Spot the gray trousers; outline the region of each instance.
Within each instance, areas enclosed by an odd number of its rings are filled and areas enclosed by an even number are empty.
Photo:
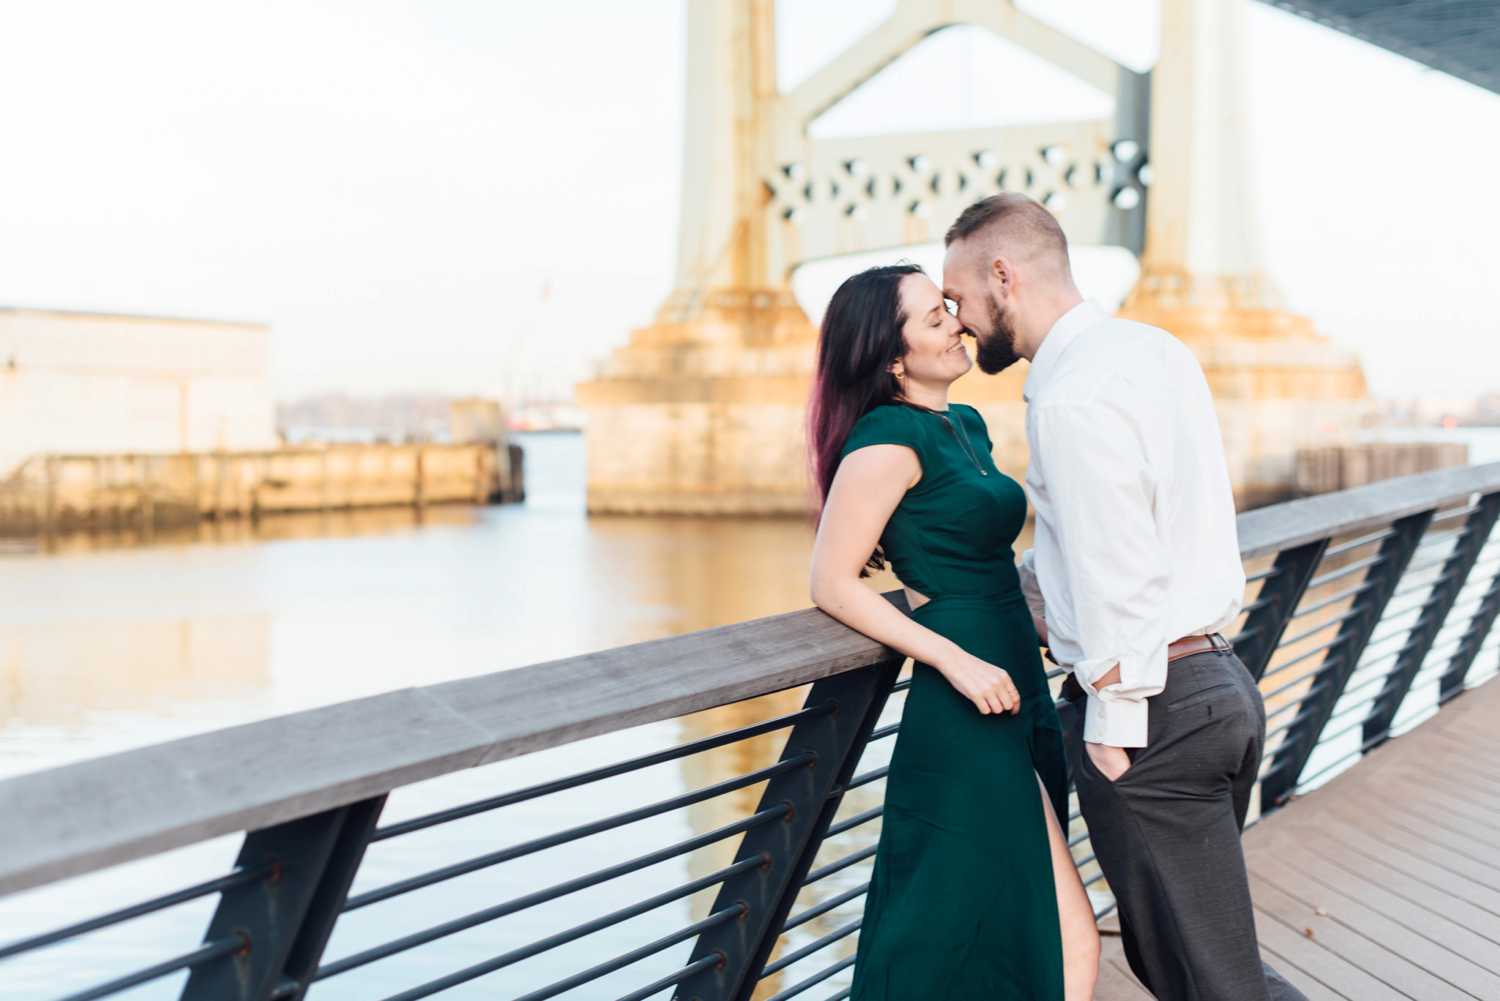
[[[1161,1001],[1305,1001],[1304,995],[1261,961],[1240,837],[1261,758],[1266,726],[1263,700],[1247,668],[1233,653],[1215,651],[1183,658],[1169,665],[1165,690],[1148,700],[1148,746],[1130,750],[1132,765],[1113,782],[1100,773],[1082,747],[1082,700],[1068,714],[1065,747],[1096,857],[1118,901],[1123,945],[1131,970]]]

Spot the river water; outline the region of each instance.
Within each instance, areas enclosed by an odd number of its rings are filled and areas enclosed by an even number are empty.
[[[523,506],[430,510],[419,520],[407,511],[278,518],[253,529],[231,524],[139,547],[127,539],[67,539],[44,551],[0,552],[0,776],[32,771],[158,741],[407,686],[429,684],[806,607],[811,525],[793,520],[587,517],[583,505],[583,446],[577,434],[524,435],[530,496]],[[387,842],[370,850],[356,892],[774,762],[781,738],[770,737]],[[755,809],[756,788],[595,838],[466,876],[346,916],[326,953],[333,959],[728,823]],[[314,988],[312,999],[377,999],[498,954],[707,873],[731,860],[730,842],[363,968]],[[635,729],[397,791],[385,811],[388,822],[695,738],[795,707],[786,697]],[[199,939],[213,904],[206,899],[19,960],[0,961],[0,1000],[52,998],[184,950]],[[239,844],[235,836],[0,900],[0,942],[225,872]],[[683,926],[708,912],[710,890],[444,993],[451,998],[511,998]],[[615,998],[676,968],[686,956],[686,944],[563,997]],[[1474,462],[1500,458],[1500,432],[1468,432]],[[848,939],[789,972],[788,984],[849,953]],[[805,926],[808,939],[858,916],[859,900]],[[827,898],[868,878],[857,866],[828,880],[810,899]],[[176,997],[181,975],[120,996],[133,999]],[[836,854],[873,843],[878,824],[846,834]],[[849,812],[879,804],[878,786],[850,793]],[[837,992],[837,977],[814,995]]]
[[[524,434],[530,496],[524,506],[430,509],[419,523],[409,511],[276,518],[253,530],[233,524],[140,547],[128,539],[65,539],[48,551],[0,553],[0,775],[10,775],[405,686],[429,684],[806,607],[812,527],[797,520],[587,517],[583,505],[583,445],[578,434]],[[703,785],[776,760],[782,734],[383,843],[368,856],[355,892]],[[327,956],[343,955],[720,826],[753,811],[759,788],[754,788],[352,913],[339,924]],[[729,864],[732,841],[587,892],[473,930],[318,985],[311,998],[376,999],[504,952]],[[645,727],[400,790],[387,805],[385,820],[404,818],[713,733],[796,707],[793,696]],[[0,961],[0,998],[52,998],[184,950],[202,935],[212,904],[204,900],[20,960]],[[227,838],[0,901],[0,942],[217,875],[232,861],[239,839]],[[708,913],[709,891],[442,994],[453,998],[512,997],[664,934]],[[687,944],[565,997],[614,998],[676,968],[686,958]],[[123,997],[175,998],[182,978],[173,977]],[[815,935],[857,915],[857,902],[807,927]],[[857,867],[826,882],[825,895],[858,885]],[[870,824],[845,838],[846,847],[870,842],[879,828]],[[861,808],[879,802],[876,786],[850,799]]]
[[[124,540],[65,539],[51,552],[0,554],[0,748],[0,775],[21,772],[197,731],[412,685],[432,683],[806,607],[811,527],[789,520],[586,517],[583,507],[583,445],[578,434],[524,435],[531,496],[523,506],[430,508],[420,522],[408,510],[274,517],[253,531],[237,523],[141,547]]]

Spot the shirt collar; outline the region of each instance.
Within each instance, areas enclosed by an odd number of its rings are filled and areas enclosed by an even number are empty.
[[[1078,336],[1107,317],[1107,313],[1091,300],[1084,300],[1070,309],[1056,320],[1043,340],[1030,364],[1029,370],[1023,389],[1023,398],[1027,403],[1040,390],[1063,354]]]

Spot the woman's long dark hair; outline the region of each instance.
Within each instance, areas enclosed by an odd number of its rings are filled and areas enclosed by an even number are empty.
[[[926,273],[916,264],[903,263],[867,269],[845,280],[831,298],[821,325],[816,372],[808,412],[807,439],[812,478],[818,492],[817,511],[821,515],[839,463],[840,451],[856,421],[873,407],[899,399],[901,386],[888,367],[907,352],[902,330],[906,317],[899,293],[900,282],[907,276]]]

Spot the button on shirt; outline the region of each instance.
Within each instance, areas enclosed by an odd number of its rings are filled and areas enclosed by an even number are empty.
[[[1058,319],[1038,349],[1025,382],[1030,459],[1025,482],[1035,513],[1035,542],[1020,561],[1021,585],[1034,615],[1045,620],[1052,654],[1071,669],[1087,695],[1084,740],[1113,746],[1140,747],[1147,743],[1147,699],[1165,687],[1168,643],[1186,635],[1225,630],[1241,609],[1246,581],[1239,550],[1233,497],[1218,422],[1206,380],[1191,349],[1160,328],[1113,317],[1092,302],[1083,302]],[[1092,683],[1118,663],[1121,681],[1099,689]]]

